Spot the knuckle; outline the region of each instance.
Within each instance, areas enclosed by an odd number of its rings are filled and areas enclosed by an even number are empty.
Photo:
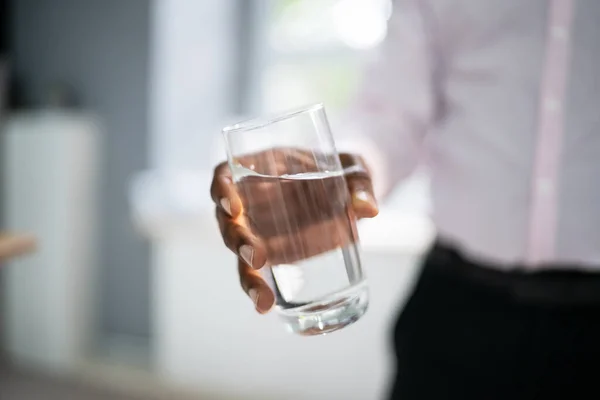
[[[228,169],[228,163],[225,161],[224,161],[220,163],[214,168],[214,175],[215,177],[227,173]]]
[[[224,235],[224,239],[227,246],[234,251],[236,250],[235,247],[236,240],[238,235],[238,230],[235,224],[234,224],[229,221],[230,222],[226,222],[225,226]]]

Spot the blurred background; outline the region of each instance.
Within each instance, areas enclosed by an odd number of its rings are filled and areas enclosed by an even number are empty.
[[[340,127],[371,53],[385,38],[392,0],[0,0],[0,106],[0,240],[35,239],[19,257],[0,257],[0,333],[2,357],[0,364],[0,399],[250,399],[379,399],[384,395],[391,364],[391,327],[433,232],[426,215],[428,204],[426,173],[418,172],[387,199],[378,218],[359,226],[371,296],[370,310],[357,324],[328,336],[308,338],[287,334],[276,315],[259,316],[240,289],[233,258],[220,241],[208,192],[213,167],[224,158],[220,128],[245,118],[324,101],[334,132]]]

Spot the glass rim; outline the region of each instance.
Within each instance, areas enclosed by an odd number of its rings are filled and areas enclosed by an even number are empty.
[[[222,129],[222,134],[227,135],[238,132],[245,132],[260,129],[282,121],[287,120],[299,115],[324,109],[324,103],[315,103],[313,104],[288,110],[286,111],[280,112],[271,116],[253,118],[230,125],[227,126]]]

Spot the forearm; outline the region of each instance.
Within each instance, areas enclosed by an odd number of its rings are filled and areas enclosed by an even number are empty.
[[[15,257],[34,251],[36,242],[34,238],[29,235],[19,234],[1,233],[0,231],[0,262],[3,262]]]

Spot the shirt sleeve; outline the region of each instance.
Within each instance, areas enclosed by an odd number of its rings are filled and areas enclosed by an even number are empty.
[[[424,137],[436,118],[438,100],[437,79],[439,72],[433,32],[432,21],[428,18],[423,0],[399,0],[394,3],[394,10],[388,24],[388,32],[385,42],[375,51],[374,58],[367,64],[361,85],[345,119],[337,142],[339,151],[348,151],[361,154],[371,169],[375,192],[378,197],[384,197],[396,183],[411,174],[419,162]]]

